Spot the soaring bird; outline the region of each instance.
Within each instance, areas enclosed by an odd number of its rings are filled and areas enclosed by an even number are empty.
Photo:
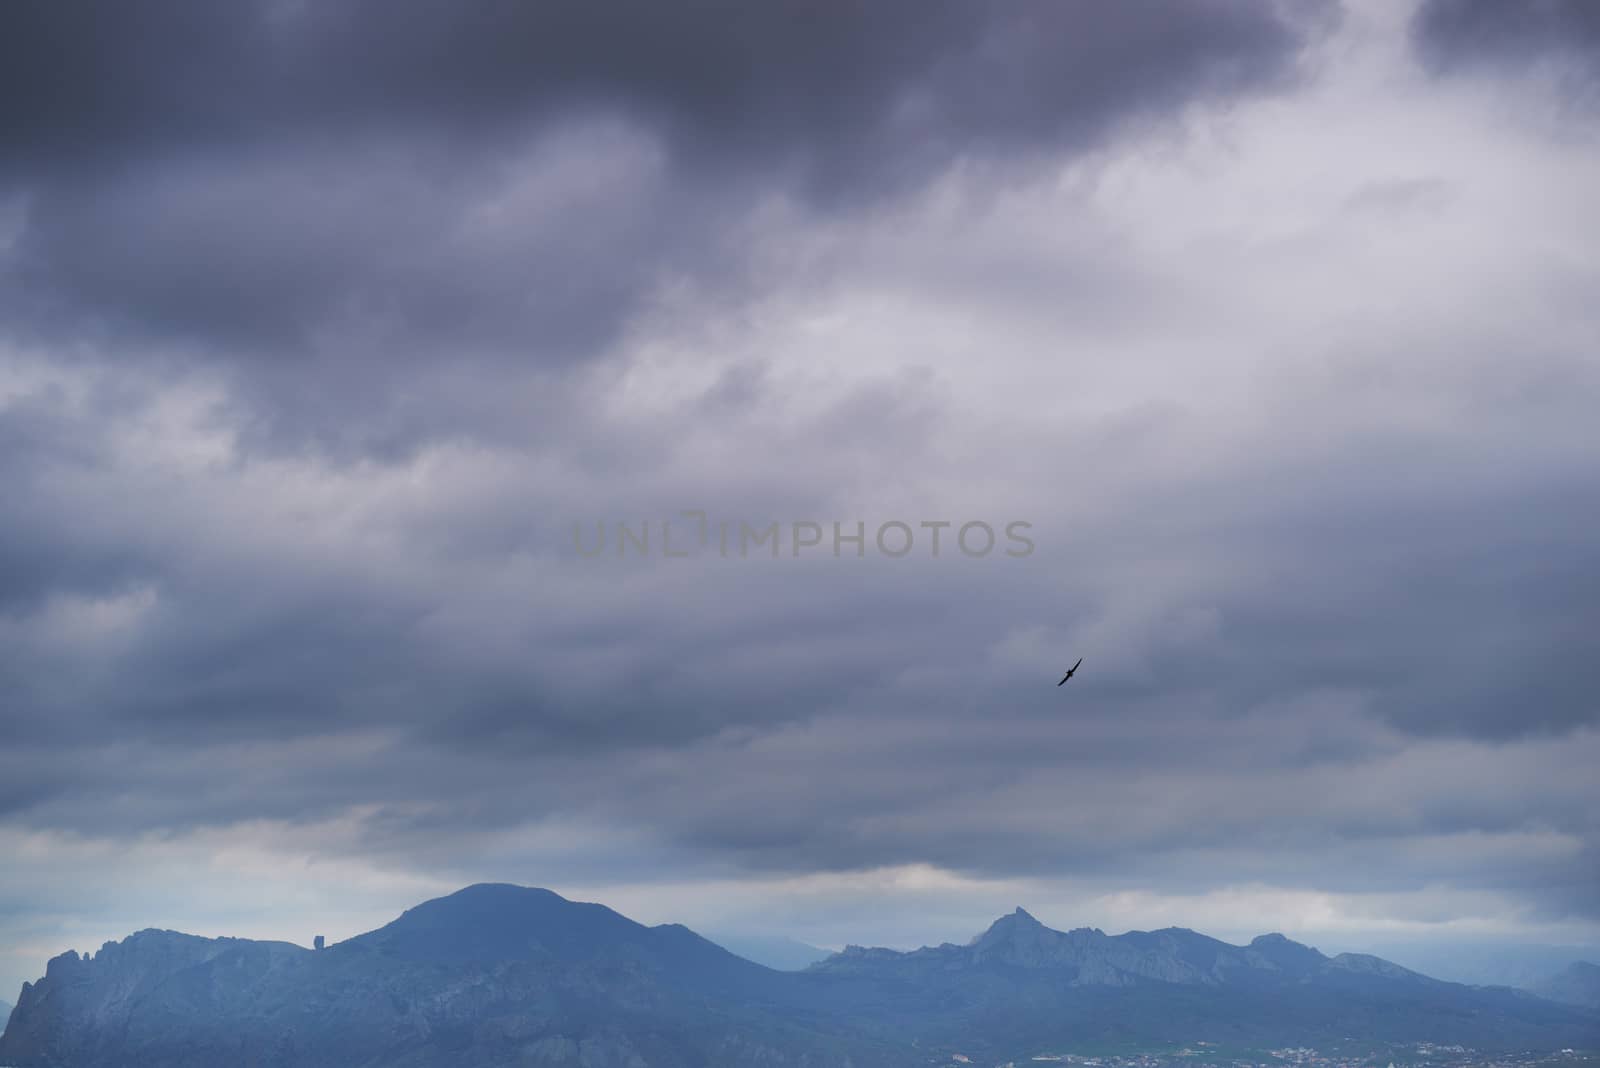
[[[1082,662],[1081,656],[1079,659],[1066,674],[1058,684],[1058,687],[1064,684],[1068,679],[1072,678],[1078,667]]]

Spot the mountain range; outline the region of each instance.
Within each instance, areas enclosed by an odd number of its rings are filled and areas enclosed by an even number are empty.
[[[1372,956],[1324,954],[1275,934],[1238,947],[1181,928],[1109,936],[1098,930],[1052,931],[1019,908],[966,945],[947,944],[909,952],[851,947],[800,972],[779,972],[740,958],[680,925],[643,926],[601,905],[571,902],[547,890],[482,884],[418,906],[379,929],[318,951],[284,943],[143,931],[85,957],[71,951],[49,961],[44,979],[23,986],[11,1025],[0,1039],[0,1064],[29,1068],[104,1068],[130,1064],[198,1068],[223,1064],[280,1068],[417,1068],[527,1065],[548,1068],[889,1068],[948,1064],[957,1053],[985,1064],[1057,1050],[1212,1042],[1232,1048],[1357,1040],[1376,1046],[1428,1041],[1494,1049],[1600,1047],[1600,1013],[1507,989],[1470,987],[1434,980]]]

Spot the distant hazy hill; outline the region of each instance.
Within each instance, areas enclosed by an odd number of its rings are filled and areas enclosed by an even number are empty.
[[[1581,961],[1573,963],[1557,974],[1531,987],[1538,994],[1554,1001],[1600,1010],[1600,965]]]
[[[741,958],[679,926],[644,927],[602,906],[572,903],[548,891],[477,885],[410,910],[384,928],[317,952],[290,945],[144,931],[85,958],[71,952],[51,960],[44,980],[24,986],[12,1026],[0,1040],[0,1064],[21,1066],[210,1068],[220,1064],[282,1068],[454,1068],[458,1066],[542,1065],[551,1068],[908,1068],[959,1052],[991,1063],[1061,1046],[1212,1041],[1237,1046],[1355,1037],[1373,1040],[1460,1042],[1482,1048],[1600,1046],[1600,1016],[1508,990],[1487,991],[1434,981],[1371,956],[1329,957],[1277,935],[1238,948],[1182,929],[1108,936],[1096,930],[1052,931],[1018,909],[966,946],[945,945],[908,953],[852,948],[799,973],[776,972]]]
[[[0,1033],[4,1032],[8,1020],[13,1007],[9,1002],[0,1001]]]
[[[790,938],[713,933],[706,935],[715,943],[743,958],[776,970],[785,971],[800,971],[829,957],[830,952]]]
[[[1379,942],[1363,947],[1367,951],[1433,977],[1473,985],[1513,986],[1531,990],[1575,960],[1600,960],[1600,946],[1536,944],[1507,939],[1462,938],[1448,941],[1433,939],[1425,941],[1392,940]]]

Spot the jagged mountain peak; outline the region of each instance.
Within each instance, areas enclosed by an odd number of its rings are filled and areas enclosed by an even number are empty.
[[[1012,912],[998,918],[982,933],[975,937],[969,944],[976,945],[999,938],[1007,938],[1018,932],[1048,930],[1044,925],[1020,906]]]
[[[1070,937],[1047,927],[1019,906],[1015,911],[999,918],[984,932],[967,945],[975,959],[1035,966],[1046,963],[1060,955],[1060,943]]]

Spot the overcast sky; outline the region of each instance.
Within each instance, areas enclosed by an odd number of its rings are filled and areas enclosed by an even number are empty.
[[[46,958],[152,926],[294,940],[346,937],[469,881],[512,881],[606,902],[642,920],[792,935],[824,946],[962,941],[1019,903],[1055,927],[1192,927],[1233,939],[1277,929],[1332,950],[1386,937],[1591,941],[1600,931],[1600,121],[1600,6],[1586,2],[1008,2],[481,4],[255,0],[233,4],[23,2],[0,19],[0,993],[42,973]],[[781,551],[664,557],[660,522],[697,508],[713,523],[783,524]],[[649,520],[651,554],[583,556],[573,527]],[[981,559],[952,548],[957,527],[983,521],[1001,538]],[[913,528],[912,552],[887,556],[872,535],[891,520]],[[793,523],[819,523],[823,545],[792,553]],[[1005,555],[1010,522],[1027,522],[1032,553]],[[832,544],[863,522],[867,547]]]

